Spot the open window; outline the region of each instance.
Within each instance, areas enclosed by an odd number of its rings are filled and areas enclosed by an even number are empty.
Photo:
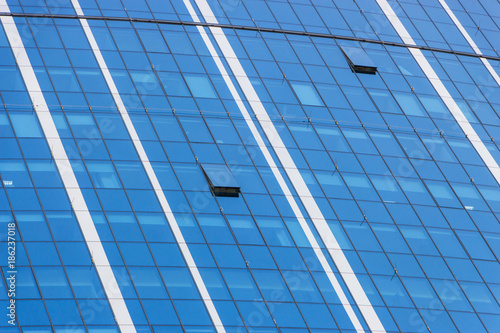
[[[377,71],[377,68],[366,52],[362,48],[358,47],[341,46],[341,49],[349,64],[353,72],[360,73],[370,74],[374,75]]]
[[[226,165],[214,164],[202,164],[201,167],[205,177],[209,185],[212,192],[215,196],[234,197],[238,197],[240,192],[240,187],[236,180],[229,169]]]

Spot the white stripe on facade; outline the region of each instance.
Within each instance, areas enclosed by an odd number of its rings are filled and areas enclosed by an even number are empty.
[[[222,29],[217,27],[209,27],[212,34],[230,67],[267,137],[293,185],[334,262],[369,327],[372,332],[385,332],[384,328],[344,254],[304,181],[254,89],[225,35]],[[364,332],[362,326],[329,264],[299,208],[299,207],[250,116],[242,100],[203,27],[197,27],[200,33],[255,139],[287,199],[303,230],[354,326],[357,332]],[[212,23],[218,23],[206,1],[202,0],[194,0],[206,21]],[[188,0],[183,0],[194,22],[199,22],[199,18]]]
[[[458,124],[478,153],[483,161],[495,178],[498,184],[500,184],[500,168],[495,160],[475,131],[458,106],[423,54],[420,49],[409,47],[408,49],[443,101]],[[404,43],[411,45],[416,45],[410,35],[386,0],[376,0],[399,35],[402,39]]]
[[[225,330],[204,282],[187,245],[178,224],[152,166],[145,151],[116,86],[88,23],[86,19],[79,19],[85,34],[91,47],[118,109],[148,177],[170,226],[177,243],[184,258],[210,317],[218,333],[225,333]],[[84,15],[78,0],[71,0],[77,15]]]
[[[477,55],[482,55],[482,53],[470,35],[462,25],[458,19],[450,8],[447,4],[445,0],[438,0],[439,2],[445,10],[464,37]],[[487,69],[493,77],[500,87],[500,77],[493,68],[487,59],[483,58],[480,58],[483,63]]]
[[[13,18],[8,16],[2,16],[0,19],[11,47],[38,119],[64,186],[71,203],[73,210],[94,263],[95,268],[100,279],[109,302],[117,324],[122,333],[132,333],[136,332],[134,325],[112,270],[80,188],[68,158],[54,122],[27,54]],[[0,8],[4,11],[10,11],[5,0],[0,0]]]

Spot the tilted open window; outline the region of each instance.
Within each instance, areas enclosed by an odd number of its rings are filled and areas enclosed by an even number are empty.
[[[349,64],[353,72],[360,73],[370,74],[374,75],[377,71],[377,68],[366,52],[362,48],[345,46],[341,46],[341,49]]]
[[[238,197],[240,192],[240,187],[236,180],[229,169],[226,165],[214,164],[201,164],[202,170],[212,192],[215,196]]]

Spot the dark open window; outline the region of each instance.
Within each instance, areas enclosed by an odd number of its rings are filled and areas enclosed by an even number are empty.
[[[238,197],[240,191],[240,187],[236,180],[229,169],[226,165],[214,164],[201,164],[202,170],[208,182],[212,192],[215,196]]]
[[[353,72],[360,73],[372,74],[376,74],[377,68],[366,52],[362,48],[356,47],[341,46],[341,49],[349,64]]]

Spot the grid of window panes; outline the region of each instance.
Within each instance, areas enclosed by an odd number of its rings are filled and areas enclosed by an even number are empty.
[[[497,183],[406,47],[276,33],[223,29],[236,54],[382,322],[387,332],[494,332],[500,325],[500,191]],[[196,27],[168,24],[88,20],[93,33],[223,323],[228,332],[355,332],[354,327],[336,294]],[[16,23],[127,306],[138,332],[216,332],[213,326],[85,36],[78,19],[16,18]],[[0,193],[2,252],[7,253],[4,239],[8,222],[17,222],[17,328],[0,321],[2,332],[118,332],[114,318],[44,137],[4,32],[0,29],[0,175],[3,183]],[[326,33],[392,41],[401,41],[375,1],[219,1],[208,1],[220,23]],[[477,57],[424,50],[424,54],[495,160],[500,163],[500,88]],[[418,45],[473,52],[436,1],[390,2]],[[80,1],[85,15],[137,17],[192,21],[182,1],[121,1]],[[496,55],[499,14],[494,1],[446,1],[485,54]],[[242,190],[239,197],[213,197],[200,167],[202,163],[228,165]],[[353,74],[339,46],[363,48],[378,68],[377,75]],[[8,0],[12,12],[74,14],[71,3],[42,6],[42,2]],[[2,262],[0,305],[7,307],[7,270]],[[282,175],[289,182],[276,156],[272,156]],[[500,73],[500,61],[489,60],[494,69]],[[358,318],[362,318],[353,300],[348,296]],[[301,199],[289,184],[297,203]]]
[[[272,28],[358,37],[386,41],[401,41],[394,29],[375,0],[342,1],[308,0],[283,1],[277,0],[254,0],[250,1],[238,0],[209,0],[208,2],[219,23],[262,28]],[[409,32],[416,44],[457,51],[474,52],[438,0],[413,1],[409,0],[388,0],[391,6]],[[461,24],[470,35],[483,54],[497,56],[500,48],[500,4],[494,0],[473,0],[469,1],[447,0],[447,4]],[[79,3],[87,16],[146,18],[180,21],[193,21],[182,0],[112,0],[104,1],[84,0]],[[50,2],[26,0],[6,0],[13,13],[76,14],[69,1],[58,1]]]

